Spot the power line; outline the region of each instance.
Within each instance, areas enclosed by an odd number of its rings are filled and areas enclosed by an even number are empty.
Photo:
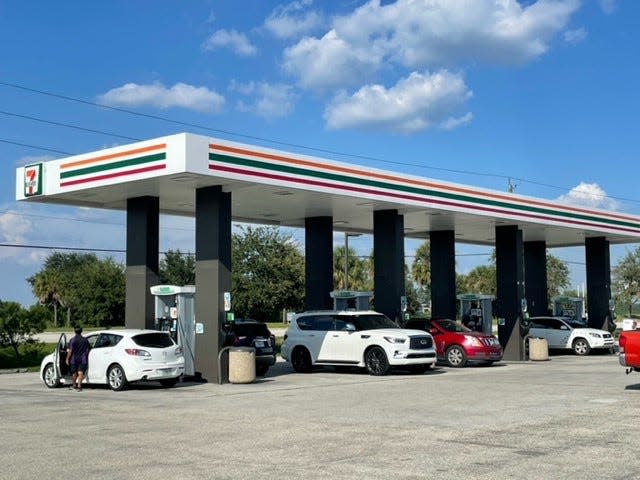
[[[0,80],[0,85],[29,92],[73,102],[136,116],[217,133],[279,145],[345,157],[377,162],[392,165],[408,166],[416,168],[427,169],[452,173],[507,179],[510,183],[512,179],[522,182],[566,192],[572,190],[568,188],[500,174],[482,172],[431,166],[406,162],[393,161],[365,155],[353,154],[326,149],[270,139],[253,135],[244,134],[216,128],[194,123],[181,121],[158,115],[148,114],[127,109],[85,100],[38,89],[28,87]],[[116,137],[138,140],[131,137],[90,129],[85,130]],[[640,201],[610,196],[609,198],[637,203]],[[34,120],[63,126],[67,125],[43,120],[33,117]],[[39,148],[32,145],[20,144],[16,142],[4,141],[6,143],[11,143],[32,148]],[[56,150],[42,148],[41,150],[52,151]],[[72,126],[67,126],[71,128],[83,128]],[[11,115],[11,113],[0,112]],[[26,115],[21,117],[28,118]],[[58,153],[66,153],[55,151]]]
[[[119,134],[111,132],[107,132],[78,126],[44,119],[32,116],[29,116],[0,110],[0,114],[42,123],[74,129],[91,133],[96,133],[108,136],[113,137],[136,141],[141,141],[142,139]]]

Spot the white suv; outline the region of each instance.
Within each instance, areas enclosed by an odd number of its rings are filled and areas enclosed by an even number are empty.
[[[383,314],[373,311],[337,311],[329,310],[300,313],[294,316],[285,334],[281,352],[282,357],[293,365],[294,371],[308,373],[314,365],[329,365],[339,367],[366,367],[371,375],[384,375],[393,367],[402,367],[414,373],[423,373],[434,366],[437,360],[432,336],[426,331],[401,329]]]
[[[528,335],[532,337],[539,337],[547,340],[549,349],[571,349],[578,355],[588,355],[592,349],[610,349],[614,347],[615,341],[610,332],[604,330],[589,328],[583,323],[564,317],[529,317],[530,325]]]

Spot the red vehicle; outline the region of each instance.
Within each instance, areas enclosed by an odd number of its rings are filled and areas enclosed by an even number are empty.
[[[460,324],[448,319],[414,319],[407,322],[404,328],[425,330],[433,336],[436,347],[437,358],[443,360],[451,367],[464,367],[469,361],[476,361],[488,364],[501,360],[503,356],[503,350],[496,336],[480,332],[474,331]]]
[[[619,338],[619,361],[622,366],[626,367],[626,372],[627,374],[633,371],[640,372],[640,331],[636,330],[631,330],[627,331],[622,331]]]

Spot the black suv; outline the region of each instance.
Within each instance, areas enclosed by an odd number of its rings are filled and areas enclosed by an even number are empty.
[[[233,322],[225,323],[223,329],[225,336],[223,347],[234,346],[251,347],[255,348],[256,366],[256,374],[263,377],[267,372],[269,367],[275,363],[276,358],[275,337],[269,330],[265,323],[250,319],[237,319]]]

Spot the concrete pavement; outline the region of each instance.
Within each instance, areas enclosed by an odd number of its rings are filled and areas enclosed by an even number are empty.
[[[124,392],[113,392],[102,386],[88,387],[82,392],[46,388],[34,373],[0,375],[0,420],[3,430],[0,458],[2,477],[14,480],[59,476],[68,479],[207,479],[282,478],[327,479],[575,479],[640,479],[640,457],[635,450],[640,443],[640,375],[626,376],[615,355],[574,356],[561,354],[546,362],[500,363],[494,366],[457,369],[442,367],[420,376],[400,373],[375,378],[361,372],[336,373],[327,368],[307,375],[293,373],[288,364],[279,361],[264,378],[248,385],[184,384],[165,390],[154,384],[138,385]]]

